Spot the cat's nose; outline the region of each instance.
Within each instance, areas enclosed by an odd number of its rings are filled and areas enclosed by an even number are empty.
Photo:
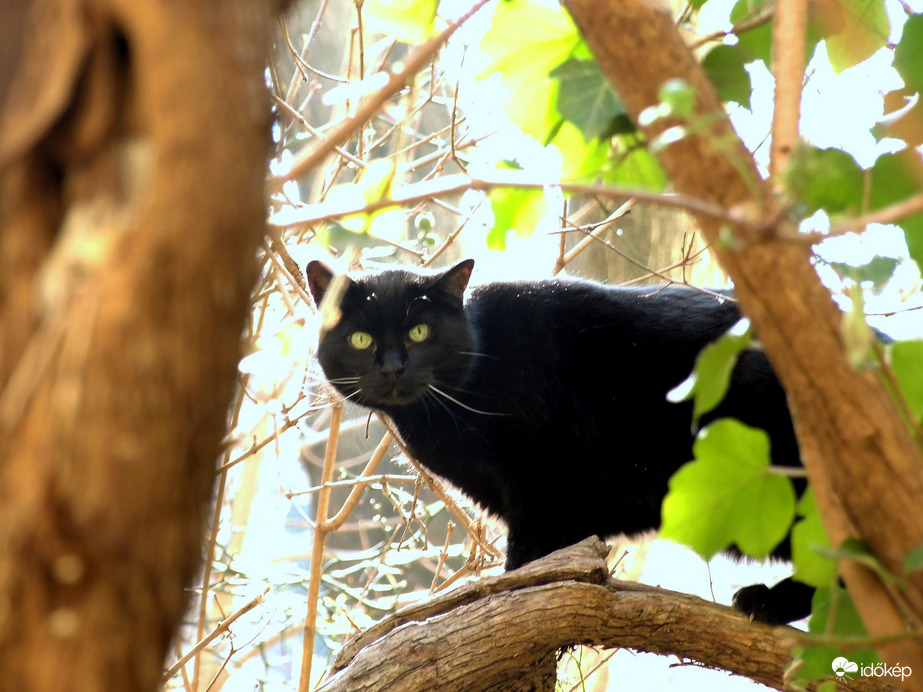
[[[391,377],[401,374],[404,370],[404,361],[402,355],[395,349],[390,349],[384,353],[380,367],[382,374]]]

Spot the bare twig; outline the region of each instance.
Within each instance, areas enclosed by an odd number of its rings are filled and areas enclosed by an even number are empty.
[[[388,80],[384,87],[376,92],[358,108],[354,115],[347,118],[331,133],[322,141],[312,148],[298,154],[289,172],[283,176],[284,180],[293,180],[316,168],[336,147],[341,145],[366,122],[391,98],[408,83],[413,76],[427,65],[458,28],[486,4],[487,0],[478,0],[471,9],[446,29],[415,50],[405,62],[402,68],[392,73],[388,73]]]

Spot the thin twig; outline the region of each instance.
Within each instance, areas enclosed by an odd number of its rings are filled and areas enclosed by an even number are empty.
[[[430,39],[411,54],[401,69],[388,74],[388,82],[361,105],[353,115],[347,118],[323,141],[311,148],[298,153],[290,170],[283,176],[284,180],[294,180],[313,170],[332,152],[334,148],[343,144],[373,116],[384,104],[401,90],[417,72],[424,68],[461,25],[486,4],[489,0],[478,0],[470,10],[441,33]]]
[[[192,649],[169,668],[165,673],[162,679],[162,683],[166,684],[173,675],[179,670],[194,656],[200,652],[219,636],[228,631],[229,627],[238,619],[245,614],[262,603],[266,594],[270,591],[268,586],[261,594],[252,599],[246,604],[219,623],[215,629],[195,644]]]
[[[303,630],[303,647],[301,673],[299,683],[299,692],[309,692],[314,645],[316,635],[321,576],[323,571],[323,557],[326,534],[325,525],[329,508],[331,489],[323,488],[318,497],[311,557],[306,617]],[[343,411],[343,403],[337,402],[333,404],[322,476],[322,485],[329,483],[333,475],[339,436],[339,429]]]

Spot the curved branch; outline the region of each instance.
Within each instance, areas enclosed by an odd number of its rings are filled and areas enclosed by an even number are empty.
[[[546,673],[544,667],[558,649],[578,644],[630,648],[653,653],[674,655],[711,667],[724,669],[779,689],[795,643],[790,630],[753,623],[737,611],[693,596],[610,578],[604,560],[608,548],[592,538],[500,577],[486,578],[435,599],[401,610],[363,633],[345,646],[334,663],[332,676],[318,689],[324,692],[389,690],[402,692],[437,689],[521,689]],[[873,679],[837,680],[841,689],[870,691],[887,689]]]

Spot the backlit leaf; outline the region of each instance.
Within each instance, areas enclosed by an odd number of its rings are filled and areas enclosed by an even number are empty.
[[[908,17],[904,25],[900,42],[895,46],[893,65],[900,75],[906,87],[912,91],[923,92],[923,15],[915,14]]]
[[[550,76],[559,82],[556,104],[558,112],[566,119],[578,127],[588,140],[601,136],[611,130],[613,121],[618,117],[626,117],[626,112],[624,106],[617,97],[601,71],[595,60],[581,60],[570,58],[552,70]]]
[[[741,45],[719,45],[712,49],[703,60],[702,65],[716,89],[722,101],[733,101],[749,109],[752,91],[750,77],[744,67],[746,63],[753,61],[754,57],[750,50]]]
[[[543,143],[559,119],[555,104],[558,82],[549,76],[550,72],[569,57],[581,43],[581,39],[568,14],[561,8],[554,9],[521,0],[517,2],[502,2],[497,5],[490,28],[485,35],[480,47],[490,58],[489,65],[480,73],[484,77],[498,71],[511,92],[503,111],[524,132]]]
[[[837,572],[835,563],[828,557],[822,555],[820,551],[829,548],[829,541],[819,515],[812,489],[808,488],[798,503],[798,514],[803,517],[793,525],[791,536],[792,558],[795,579],[816,587],[829,587],[836,578]]]
[[[822,208],[829,214],[845,212],[855,213],[859,211],[863,197],[864,181],[864,173],[851,155],[839,149],[819,149],[811,146],[803,145],[796,148],[790,158],[785,174],[786,187],[791,197],[800,202],[802,213],[807,217]]]
[[[843,29],[829,37],[826,41],[828,55],[831,65],[836,72],[840,72],[866,59],[887,44],[890,31],[890,23],[882,0],[839,0],[842,11]]]
[[[694,460],[680,468],[670,479],[669,492],[663,503],[662,536],[688,545],[706,559],[734,544],[751,557],[764,558],[778,545],[788,532],[794,517],[795,493],[789,478],[767,472],[770,463],[768,434],[732,419],[719,419],[702,430],[694,444]]]
[[[686,380],[668,393],[667,399],[673,402],[694,399],[693,418],[696,424],[701,416],[714,409],[724,398],[730,385],[731,375],[740,353],[750,344],[752,337],[749,327],[749,321],[744,319],[715,341],[709,344],[698,354],[691,374]]]
[[[363,20],[368,28],[379,33],[392,35],[402,41],[418,44],[424,42],[432,33],[434,26],[438,0],[366,0],[363,5]]]

